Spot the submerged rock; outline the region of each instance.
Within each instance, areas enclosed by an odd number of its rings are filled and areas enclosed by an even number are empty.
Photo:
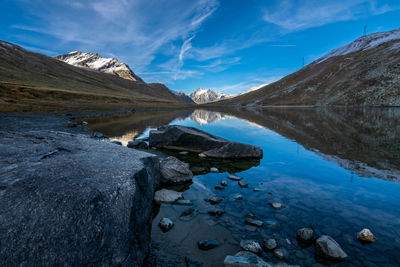
[[[205,199],[206,202],[208,202],[213,205],[220,203],[222,200],[222,198],[218,197],[211,197],[213,198]]]
[[[227,176],[228,178],[229,179],[235,181],[240,181],[242,178],[243,180],[243,178],[236,175],[231,174]]]
[[[203,265],[203,263],[194,259],[191,258],[187,256],[185,256],[185,259],[186,267],[202,267]]]
[[[213,248],[218,247],[220,245],[218,241],[213,239],[208,239],[206,240],[202,240],[197,242],[198,247],[202,250],[209,250]]]
[[[202,156],[214,158],[228,158],[232,159],[247,158],[262,158],[262,152],[261,148],[257,146],[234,142],[229,141],[220,137],[215,136],[195,128],[176,125],[167,125],[157,128],[159,129],[150,131],[149,144],[153,147],[188,151],[200,153],[199,156],[202,157]]]
[[[163,203],[170,204],[175,202],[180,199],[183,199],[183,197],[182,193],[171,190],[166,189],[162,189],[160,190],[155,192],[154,199],[156,203]]]
[[[264,222],[259,220],[248,218],[246,218],[245,223],[251,225],[259,227],[262,227],[264,224]]]
[[[372,243],[376,241],[376,239],[375,237],[370,230],[365,228],[358,233],[357,237],[360,242],[365,243]]]
[[[122,146],[122,143],[120,141],[116,140],[112,140],[111,143]]]
[[[311,243],[312,243],[314,237],[314,233],[313,229],[309,228],[302,228],[298,230],[296,234],[296,237],[298,240],[299,241],[306,244]]]
[[[262,253],[262,249],[260,245],[257,241],[253,240],[243,240],[240,242],[240,246],[243,250],[248,251],[254,253],[258,255],[261,255]]]
[[[331,237],[326,235],[323,235],[316,240],[315,245],[315,250],[316,256],[320,257],[326,260],[333,261],[342,261],[346,259],[347,259],[348,255],[344,252],[340,245]]]
[[[223,180],[219,183],[223,186],[228,186],[228,182],[225,180]]]
[[[273,251],[274,256],[281,260],[284,259],[288,258],[289,254],[287,250],[283,248],[278,248]]]
[[[192,181],[193,175],[189,168],[189,164],[183,162],[174,157],[170,156],[160,161],[160,171],[162,178],[162,183],[165,184],[181,184],[186,183]]]
[[[67,266],[83,266],[92,263],[102,266],[115,266],[120,265],[141,266],[149,251],[150,237],[150,221],[152,214],[152,202],[154,190],[160,183],[158,159],[153,155],[121,146],[117,146],[109,142],[101,142],[83,135],[52,131],[36,131],[20,133],[9,133],[2,131],[0,135],[0,158],[16,162],[14,170],[0,174],[0,266],[56,266],[61,264]],[[38,161],[38,156],[56,150],[56,152]],[[4,170],[10,164],[2,160],[0,164],[0,169]]]
[[[241,188],[248,188],[248,183],[247,183],[243,181],[239,181],[238,184]]]
[[[247,251],[240,251],[234,256],[226,256],[224,260],[224,263],[225,267],[274,267],[255,254]]]
[[[239,195],[235,195],[234,198],[236,200],[242,200],[243,199],[243,195],[237,194]]]
[[[216,185],[215,187],[214,185],[214,189],[217,190],[224,190],[224,187]]]
[[[208,213],[209,214],[212,216],[216,216],[217,217],[222,216],[225,212],[224,210],[218,209],[212,209],[214,210],[209,210]]]
[[[277,243],[275,239],[269,238],[271,239],[264,239],[262,243],[262,247],[265,252],[270,252],[277,248]]]
[[[272,208],[276,210],[280,210],[285,208],[287,207],[283,204],[278,202],[270,202],[269,204]]]
[[[193,204],[194,203],[190,200],[182,199],[178,199],[177,201],[172,204],[186,206],[192,206]]]
[[[191,215],[196,211],[194,208],[189,208],[185,209],[181,214],[180,217],[183,217]]]
[[[168,232],[174,225],[173,221],[170,219],[165,217],[161,219],[159,223],[159,226],[163,232]]]

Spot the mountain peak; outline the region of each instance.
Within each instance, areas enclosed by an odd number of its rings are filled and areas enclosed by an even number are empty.
[[[199,88],[192,92],[189,96],[195,103],[200,104],[201,104],[218,101],[224,99],[229,98],[232,96],[225,94],[221,93],[217,91],[211,89],[207,89]]]
[[[127,64],[119,61],[115,58],[105,58],[96,53],[85,52],[77,51],[73,51],[66,54],[54,57],[59,60],[74,66],[87,68],[93,70],[100,71],[106,73],[113,74],[125,79],[141,82],[144,82],[141,78],[134,74]]]

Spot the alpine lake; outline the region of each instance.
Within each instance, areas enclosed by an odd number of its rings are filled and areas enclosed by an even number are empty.
[[[169,188],[183,193],[184,199],[193,202],[192,206],[166,204],[156,205],[152,225],[152,254],[149,258],[149,266],[187,266],[185,260],[202,262],[204,266],[224,266],[224,258],[228,255],[233,255],[242,250],[239,245],[241,240],[256,240],[261,244],[264,239],[275,238],[279,248],[283,248],[288,252],[284,259],[279,259],[271,252],[263,252],[261,258],[272,264],[283,263],[302,266],[322,266],[331,264],[337,266],[400,266],[400,108],[305,108],[267,108],[255,110],[240,109],[208,110],[174,110],[137,112],[133,114],[88,119],[91,130],[101,132],[112,140],[119,140],[125,145],[131,140],[149,136],[149,131],[163,125],[172,124],[194,127],[229,140],[260,146],[264,157],[260,160],[221,160],[201,158],[196,154],[181,155],[176,151],[149,149],[148,153],[154,153],[162,157],[172,155],[189,164],[194,176],[192,183]],[[304,246],[295,239],[297,230],[305,227],[313,228],[315,236],[330,235],[349,256],[345,261],[333,264],[315,257],[315,245]],[[364,228],[370,229],[377,240],[370,244],[362,244],[357,239],[357,234]],[[216,239],[220,246],[206,251],[199,249],[197,242],[205,239]],[[176,224],[166,233],[162,232],[158,225],[162,217],[168,217]],[[236,174],[249,184],[247,188],[239,187],[238,182],[226,178],[230,174]],[[265,223],[261,227],[252,226],[244,222],[249,215]],[[219,204],[213,205],[203,200],[215,196],[224,199]],[[217,207],[226,213],[217,217],[209,215],[208,211]],[[274,202],[282,203],[285,208],[277,210],[270,206]],[[226,180],[228,185],[218,189],[222,180]],[[212,167],[217,168],[219,172],[209,172]],[[238,194],[243,195],[241,200],[236,199]]]

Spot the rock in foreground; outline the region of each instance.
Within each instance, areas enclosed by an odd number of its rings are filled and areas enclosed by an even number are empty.
[[[245,251],[240,251],[234,256],[226,256],[224,262],[225,267],[272,267],[272,265],[271,265],[253,253]]]
[[[193,175],[189,168],[189,164],[183,162],[174,157],[170,156],[160,161],[160,170],[163,184],[181,184],[186,183],[192,181]]]
[[[370,230],[366,228],[359,232],[357,237],[360,242],[363,243],[372,243],[376,241],[376,239],[375,237]]]
[[[171,190],[166,189],[162,189],[157,191],[156,191],[154,195],[154,201],[159,204],[163,203],[167,204],[171,204],[177,201],[178,200],[183,199],[183,197],[182,193]]]
[[[152,210],[152,201],[154,189],[160,182],[158,160],[153,155],[84,136],[52,131],[34,131],[22,133],[0,132],[0,158],[8,160],[0,162],[0,169],[4,171],[0,177],[1,192],[0,197],[0,266],[22,265],[27,266],[55,266],[59,265],[74,266],[92,265],[113,266],[120,265],[141,266],[147,254],[150,240],[149,229]]]
[[[220,137],[214,136],[208,133],[195,128],[176,125],[169,125],[160,127],[156,130],[150,131],[149,145],[153,147],[177,150],[194,152],[199,153],[207,157],[216,158],[234,159],[245,158],[262,158],[262,151],[260,147],[246,144],[229,141]]]
[[[348,255],[344,252],[340,245],[331,237],[326,235],[323,235],[316,240],[315,245],[315,252],[317,256],[329,261],[342,261],[346,259],[347,259]]]

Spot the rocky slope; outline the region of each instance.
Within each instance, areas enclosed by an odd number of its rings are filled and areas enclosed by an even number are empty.
[[[124,63],[119,61],[115,58],[105,58],[93,53],[85,53],[78,51],[74,51],[67,54],[56,56],[55,58],[59,60],[74,66],[82,67],[107,73],[116,75],[122,78],[134,81],[143,82],[141,78],[134,74],[128,65]]]
[[[224,99],[230,98],[232,96],[225,94],[223,94],[217,91],[209,89],[198,88],[196,91],[192,92],[189,96],[195,103],[200,104],[208,103],[218,101]]]
[[[11,43],[0,41],[0,111],[44,111],[78,109],[127,109],[142,107],[166,107],[186,105],[181,99],[164,86],[153,86],[145,83],[141,80],[124,79],[116,75],[110,75],[99,71],[95,71],[84,68],[79,68],[50,57],[40,54],[31,52]]]
[[[372,34],[362,37],[347,45],[332,51],[298,71],[262,88],[218,103],[220,105],[238,104],[254,106],[261,105],[375,105],[400,106],[400,28],[392,31]]]

